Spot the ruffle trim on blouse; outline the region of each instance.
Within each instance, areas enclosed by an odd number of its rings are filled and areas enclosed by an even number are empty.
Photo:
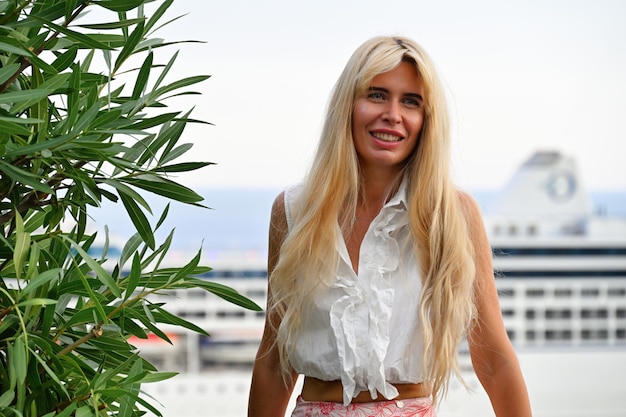
[[[369,233],[373,233],[375,237],[373,250],[364,252],[359,266],[366,271],[360,273],[363,279],[355,279],[353,274],[339,272],[333,288],[342,288],[345,294],[334,302],[330,310],[330,323],[336,340],[341,368],[341,380],[343,387],[343,402],[345,406],[362,391],[368,390],[374,400],[380,392],[386,399],[392,399],[398,395],[397,389],[386,381],[384,363],[390,341],[389,322],[391,317],[395,291],[386,275],[398,269],[400,258],[400,248],[393,234],[408,222],[403,203],[393,200],[385,206],[371,224]],[[357,326],[358,312],[364,308],[368,312],[367,330]],[[345,261],[350,264],[345,244],[340,252]],[[365,346],[357,346],[358,334],[367,341]]]

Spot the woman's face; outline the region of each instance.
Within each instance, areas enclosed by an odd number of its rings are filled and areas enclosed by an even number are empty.
[[[396,171],[400,170],[417,145],[418,137],[423,124],[424,116],[424,84],[413,63],[403,62],[388,72],[382,73],[374,77],[368,90],[363,96],[357,98],[355,102],[352,123],[352,130],[355,148],[357,152],[362,169],[372,168],[377,169],[388,167]]]

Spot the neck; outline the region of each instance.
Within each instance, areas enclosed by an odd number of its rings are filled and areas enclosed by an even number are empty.
[[[401,178],[397,173],[392,176],[381,176],[363,175],[361,188],[355,215],[356,218],[369,219],[373,219],[380,211],[384,205],[397,191],[401,182]]]

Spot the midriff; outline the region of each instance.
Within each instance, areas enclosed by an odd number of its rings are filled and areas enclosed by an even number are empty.
[[[308,376],[305,379],[301,395],[303,400],[308,401],[334,402],[343,403],[343,387],[340,381],[324,381]],[[394,399],[400,400],[403,399],[427,397],[431,396],[431,390],[429,384],[419,383],[415,384],[409,383],[407,384],[391,384],[398,390],[399,394]],[[373,399],[368,391],[361,391],[351,402],[356,403],[379,401],[383,401],[388,400],[379,394],[376,399]]]

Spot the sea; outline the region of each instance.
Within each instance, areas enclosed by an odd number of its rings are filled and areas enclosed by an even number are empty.
[[[157,241],[162,240],[174,229],[174,237],[172,247],[173,251],[194,252],[201,249],[209,260],[222,252],[245,252],[252,257],[257,251],[262,257],[267,249],[267,233],[272,202],[281,190],[273,188],[202,188],[195,190],[205,199],[201,204],[205,207],[175,203],[169,205],[167,219],[156,233]],[[128,237],[128,231],[133,229],[132,223],[119,204],[104,202],[101,208],[89,212],[93,218],[92,226],[101,232],[107,226],[111,235],[119,239]],[[593,207],[596,212],[611,217],[626,217],[626,189],[617,191],[599,191],[590,193]],[[497,194],[497,190],[474,190],[469,192],[476,200],[485,214],[489,214],[491,204]],[[165,201],[157,196],[145,195],[145,199],[151,208],[152,214],[149,218],[155,224],[166,205]]]
[[[528,388],[535,417],[626,417],[626,346],[607,348],[596,347],[574,348],[562,348],[556,347],[520,350],[517,353]],[[157,241],[162,240],[173,229],[174,235],[171,256],[189,258],[201,248],[204,261],[209,263],[225,254],[241,254],[241,259],[265,257],[267,250],[267,232],[272,202],[280,189],[202,189],[198,191],[205,199],[203,207],[171,203],[167,220],[157,233]],[[181,374],[168,381],[144,385],[142,390],[161,404],[160,409],[165,417],[241,417],[246,415],[251,369],[232,368],[213,371]],[[469,375],[467,380],[469,391],[459,383],[453,383],[447,396],[438,409],[438,417],[494,417],[487,396],[475,376]],[[93,220],[91,227],[101,231],[106,224],[113,242],[123,241],[132,227],[132,223],[118,205],[104,204],[101,209],[92,212]],[[596,212],[611,217],[626,217],[626,191],[590,193]],[[492,190],[471,192],[484,212],[488,213],[491,202],[496,193]],[[151,218],[155,223],[166,205],[157,198],[146,197],[153,213]],[[298,385],[290,404],[291,410],[298,392]]]

